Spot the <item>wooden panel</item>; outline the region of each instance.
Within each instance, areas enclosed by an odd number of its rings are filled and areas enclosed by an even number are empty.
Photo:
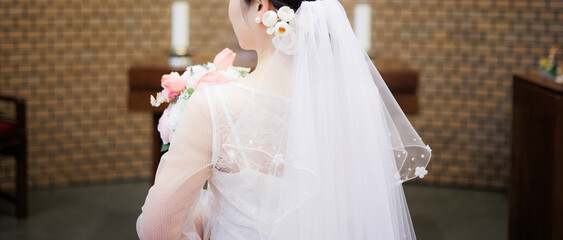
[[[416,90],[418,86],[418,81],[419,75],[418,71],[413,70],[408,68],[402,69],[397,68],[393,69],[382,68],[380,72],[381,75],[386,84],[389,88],[395,97],[397,97],[396,93],[400,93],[415,94]]]
[[[158,113],[162,113],[166,108],[169,104],[163,104],[158,107],[153,107],[150,103],[150,95],[156,96],[156,92],[161,90],[134,90],[129,92],[128,99],[128,109],[132,111],[149,111]]]
[[[546,79],[533,79],[542,76],[531,74],[522,74],[514,76],[513,87],[512,156],[510,176],[509,239],[562,239],[563,224],[561,220],[563,216],[562,210],[563,204],[563,174],[561,174],[563,161],[562,157],[563,143],[563,97],[558,88],[552,88],[548,85],[540,84]]]
[[[165,108],[154,108],[149,104],[150,95],[162,90],[162,88],[159,81],[162,75],[175,71],[181,74],[186,68],[174,68],[168,65],[168,60],[164,57],[154,57],[130,67],[128,72],[129,78],[129,85],[128,106],[130,110],[139,111],[146,110],[144,111],[162,112]],[[416,96],[419,75],[418,71],[405,67],[397,63],[391,65],[390,61],[384,61],[383,66],[379,71],[386,84],[405,113],[416,113],[418,109],[418,100]],[[254,68],[255,59],[247,54],[238,54],[234,65]],[[192,64],[200,64],[213,60],[208,56],[196,56],[192,58]]]

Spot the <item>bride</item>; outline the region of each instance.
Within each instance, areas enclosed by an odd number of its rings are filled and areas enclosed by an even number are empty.
[[[336,0],[301,1],[297,0],[229,0],[229,17],[240,45],[244,49],[256,50],[258,57],[256,69],[241,80],[218,84],[201,83],[188,102],[176,128],[169,150],[162,156],[154,184],[149,191],[136,225],[138,236],[142,239],[346,239],[416,239],[414,230],[401,183],[417,177],[424,178],[431,150],[421,139],[400,108],[368,56],[360,47],[341,4]]]

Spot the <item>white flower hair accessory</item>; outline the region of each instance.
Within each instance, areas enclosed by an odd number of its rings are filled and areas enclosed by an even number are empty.
[[[289,55],[293,55],[296,44],[295,24],[296,16],[293,9],[287,6],[283,6],[276,12],[272,10],[267,11],[262,17],[261,22],[267,27],[268,27],[266,32],[270,35],[275,34],[274,39],[273,37],[272,41],[275,47],[280,50]]]

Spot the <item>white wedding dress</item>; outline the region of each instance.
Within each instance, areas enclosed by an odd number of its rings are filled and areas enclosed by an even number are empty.
[[[158,167],[155,184],[150,190],[137,222],[137,231],[141,239],[201,239],[196,229],[195,221],[200,215],[204,239],[264,239],[268,232],[260,229],[258,223],[273,215],[268,213],[274,210],[260,204],[266,199],[276,198],[281,179],[275,176],[283,167],[283,158],[288,101],[287,97],[274,93],[249,87],[240,83],[230,82],[225,84],[211,86],[205,83],[201,84],[191,97],[176,129],[168,152],[164,154]],[[253,121],[237,122],[238,117],[245,114],[254,114]],[[254,106],[254,111],[242,111],[242,107],[251,102]],[[209,183],[208,190],[202,188],[207,179]]]
[[[330,239],[371,240],[412,240],[416,237],[402,186],[403,182],[419,177],[424,177],[431,155],[431,148],[424,143],[403,112],[369,57],[361,47],[351,28],[345,9],[337,0],[303,1],[296,13],[295,33],[273,42],[278,47],[252,84],[246,85],[236,82],[217,85],[201,84],[190,98],[171,138],[170,148],[161,158],[154,185],[150,189],[137,222],[137,232],[141,239],[208,239],[326,240]],[[201,190],[207,179],[209,183],[209,190]]]

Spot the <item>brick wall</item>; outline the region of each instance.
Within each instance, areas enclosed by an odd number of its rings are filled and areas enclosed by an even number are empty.
[[[83,184],[148,179],[152,130],[150,114],[127,111],[125,95],[127,90],[126,70],[130,65],[147,57],[166,52],[170,41],[170,1],[128,0],[117,1],[113,0],[86,1],[80,0],[0,0],[0,92],[25,97],[28,102],[29,180],[32,188],[56,187]],[[511,71],[519,69],[535,69],[537,60],[555,43],[560,43],[563,32],[563,1],[503,0],[491,1],[433,0],[420,1],[394,0],[373,0],[373,49],[376,56],[397,58],[420,71],[420,114],[408,116],[423,139],[434,150],[428,174],[421,183],[482,188],[506,189],[508,185],[511,115]],[[227,15],[228,0],[191,0],[191,54],[213,55],[226,46],[237,50],[238,46]],[[0,162],[0,188],[11,188],[14,164],[3,157]],[[342,3],[349,11],[357,1],[347,0]]]

